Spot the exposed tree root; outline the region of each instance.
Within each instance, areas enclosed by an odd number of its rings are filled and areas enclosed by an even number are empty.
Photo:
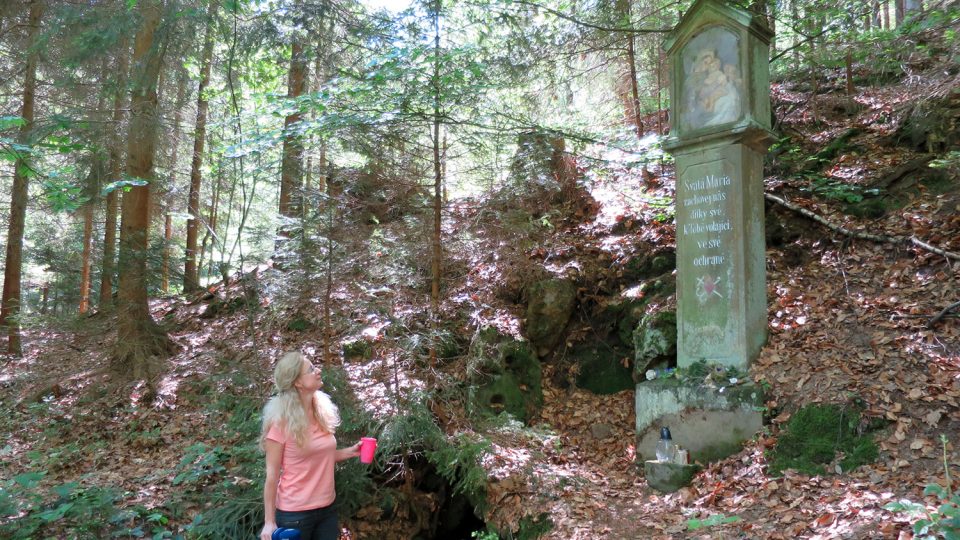
[[[868,240],[880,243],[899,244],[910,244],[952,260],[960,260],[960,254],[945,250],[931,245],[913,236],[893,236],[872,234],[859,231],[854,231],[833,223],[818,214],[789,202],[777,196],[765,193],[765,198],[770,201],[776,203],[813,220],[836,232],[855,238]]]
[[[110,363],[110,371],[120,379],[125,381],[142,380],[146,383],[147,389],[141,399],[146,402],[151,401],[156,396],[157,390],[156,385],[165,369],[165,359],[176,351],[176,345],[156,323],[149,319],[134,325],[126,331],[119,332],[117,341],[113,348]]]

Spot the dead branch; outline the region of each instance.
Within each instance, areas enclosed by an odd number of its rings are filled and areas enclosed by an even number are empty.
[[[927,328],[932,329],[934,325],[942,319],[951,311],[956,308],[960,307],[960,300],[950,305],[945,308],[927,323]]]
[[[813,220],[836,232],[855,238],[868,240],[880,243],[899,244],[910,244],[947,258],[960,261],[960,254],[952,252],[936,247],[913,236],[897,236],[877,235],[849,229],[831,222],[822,216],[804,208],[800,207],[772,194],[764,193],[765,198],[770,201],[776,203]]]

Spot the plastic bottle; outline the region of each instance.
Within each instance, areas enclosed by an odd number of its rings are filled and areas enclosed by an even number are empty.
[[[287,528],[278,528],[274,530],[271,536],[272,540],[301,540],[301,535],[299,529]]]
[[[656,452],[657,461],[662,462],[673,462],[675,459],[676,451],[676,447],[673,442],[670,431],[668,427],[661,427],[660,434],[660,438],[657,443],[655,452]]]

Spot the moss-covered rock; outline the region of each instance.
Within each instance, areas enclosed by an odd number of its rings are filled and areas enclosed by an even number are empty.
[[[878,456],[878,449],[870,433],[861,433],[861,416],[859,408],[853,405],[815,404],[803,407],[793,414],[778,439],[775,447],[768,452],[770,474],[778,474],[787,469],[794,469],[804,474],[819,475],[834,471],[825,466],[834,462],[844,472],[850,471],[861,465],[875,461]]]
[[[577,386],[601,395],[614,393],[634,388],[635,384],[632,377],[631,369],[625,365],[622,361],[630,352],[622,348],[615,348],[601,341],[577,345],[567,356],[577,363],[579,367],[579,372],[577,378]]]
[[[633,297],[619,296],[607,302],[603,307],[599,317],[599,323],[606,328],[611,328],[616,332],[616,336],[622,345],[631,348],[633,347],[633,332],[644,315],[644,310],[647,300],[643,297]]]
[[[630,258],[624,265],[622,271],[623,278],[632,281],[642,281],[671,272],[676,268],[676,253],[671,249],[665,249],[650,253],[644,253]]]
[[[528,303],[524,328],[524,333],[536,349],[537,354],[543,356],[550,352],[563,338],[563,331],[570,319],[576,300],[576,287],[572,281],[564,279],[551,279],[538,282],[530,286],[527,292]]]
[[[470,345],[467,364],[470,387],[468,394],[470,411],[495,414],[506,412],[525,422],[534,416],[542,406],[543,399],[541,382],[542,374],[538,357],[528,341],[515,339],[511,336],[499,333],[496,328],[487,327],[478,331]]]
[[[633,340],[635,352],[634,363],[634,377],[638,380],[644,380],[643,374],[651,364],[664,360],[671,361],[675,359],[677,352],[676,346],[677,340],[677,327],[676,312],[668,310],[663,310],[646,315],[637,326],[633,334]]]
[[[356,340],[344,342],[342,345],[342,351],[344,358],[354,358],[367,359],[372,356],[372,347],[370,343],[363,339],[356,339]]]

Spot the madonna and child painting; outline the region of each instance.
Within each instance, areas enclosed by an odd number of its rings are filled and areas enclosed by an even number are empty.
[[[741,96],[743,89],[743,82],[740,76],[737,37],[731,32],[721,27],[715,26],[699,34],[688,43],[682,54],[684,77],[681,82],[683,88],[679,114],[684,131],[691,131],[707,127],[733,122],[739,119],[742,111]]]

